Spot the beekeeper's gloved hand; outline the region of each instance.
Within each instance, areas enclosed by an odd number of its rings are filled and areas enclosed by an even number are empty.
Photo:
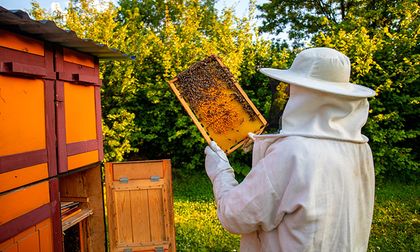
[[[205,159],[205,168],[207,173],[209,177],[212,182],[213,183],[215,179],[218,175],[224,171],[228,171],[233,173],[233,170],[228,160],[226,155],[222,149],[215,143],[217,142],[212,141],[209,147],[208,145],[205,149],[206,158]]]

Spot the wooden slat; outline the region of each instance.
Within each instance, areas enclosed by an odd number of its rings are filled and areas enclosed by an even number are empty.
[[[86,225],[88,232],[88,239],[86,239],[87,251],[105,252],[104,242],[106,241],[105,235],[104,216],[104,211],[103,204],[104,198],[103,196],[101,167],[99,165],[92,169],[87,170],[84,177],[87,188],[87,196],[88,194],[87,202],[81,204],[86,204],[87,208],[92,209],[94,214],[88,218]]]
[[[150,216],[150,221],[151,239],[154,241],[163,241],[166,239],[164,239],[166,235],[165,233],[164,220],[165,217],[163,209],[163,199],[162,190],[160,189],[151,189],[148,191],[149,197],[149,208],[152,209],[152,213]]]
[[[53,251],[53,234],[52,230],[51,219],[47,219],[41,223],[36,225],[36,229],[38,230],[39,236],[40,251],[46,251],[44,252]]]
[[[160,188],[164,185],[164,180],[155,181],[145,180],[134,180],[128,182],[130,183],[126,183],[114,182],[112,188],[116,191],[122,191],[126,190],[127,191],[139,189],[147,189]]]
[[[151,176],[158,176],[163,179],[163,168],[161,162],[128,162],[126,163],[114,163],[113,176],[113,180],[118,181],[122,177],[126,177],[129,179],[150,179]]]
[[[64,197],[60,197],[60,200],[63,202],[69,202],[73,201],[80,202],[89,202],[89,197],[82,197],[70,196],[66,196]]]
[[[80,222],[88,217],[93,214],[93,211],[90,209],[82,209],[81,212],[80,212],[73,216],[67,219],[62,222],[62,230],[63,232],[69,228]]]
[[[118,228],[117,231],[117,242],[132,243],[133,239],[132,235],[131,216],[130,195],[130,191],[119,191],[114,193],[114,203],[116,218],[116,224]]]
[[[165,225],[168,231],[169,239],[170,243],[169,244],[169,251],[176,251],[176,247],[175,226],[174,216],[173,205],[174,207],[173,199],[172,178],[171,164],[170,160],[167,159],[162,161],[164,169],[165,183],[165,195],[167,196],[166,200],[167,212],[167,221]]]
[[[30,212],[50,202],[49,191],[49,185],[47,181],[22,188],[8,193],[0,196],[0,205],[2,209],[0,212],[0,225],[12,220],[22,215]]]
[[[110,251],[114,251],[114,247],[115,249],[117,245],[117,239],[116,235],[118,231],[117,228],[118,228],[116,219],[116,215],[115,210],[116,210],[115,203],[115,195],[112,186],[113,181],[112,180],[112,176],[113,164],[111,163],[105,163],[105,176],[106,198],[106,207],[107,215],[109,242]]]
[[[19,235],[14,239],[17,240],[18,247],[18,251],[29,251],[40,252],[38,232],[35,231],[34,233],[31,228],[31,232],[29,234],[25,234],[23,237],[23,234]]]
[[[37,55],[42,56],[44,56],[44,44],[42,41],[36,40],[32,38],[18,34],[10,32],[6,30],[0,29],[0,46],[3,47],[14,49],[20,51]]]
[[[132,215],[131,216],[131,220],[133,228],[133,243],[147,243],[151,241],[150,224],[149,220],[150,216],[154,212],[150,213],[148,198],[148,190],[141,190],[131,191],[131,210]]]

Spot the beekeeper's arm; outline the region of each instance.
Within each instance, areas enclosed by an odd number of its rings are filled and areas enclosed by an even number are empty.
[[[213,189],[217,205],[217,209],[219,220],[226,229],[233,233],[249,233],[260,229],[267,231],[276,228],[283,218],[284,214],[280,205],[282,197],[281,192],[276,192],[273,187],[272,181],[264,166],[269,165],[274,165],[278,166],[279,164],[268,164],[267,161],[270,163],[269,158],[263,159],[254,167],[241,184],[235,180],[234,173],[224,152],[218,147],[216,143],[212,142],[210,147],[205,148],[206,157],[205,164],[207,173],[213,184]],[[288,185],[289,179],[286,170],[284,178],[276,178],[276,184],[281,183],[277,187],[284,191]]]

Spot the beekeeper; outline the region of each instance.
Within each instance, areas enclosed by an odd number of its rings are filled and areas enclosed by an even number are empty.
[[[285,251],[289,252],[306,251],[366,251],[372,219],[374,199],[374,168],[371,151],[367,137],[361,134],[361,129],[367,120],[369,107],[367,98],[376,95],[373,90],[349,82],[351,64],[349,58],[334,49],[326,48],[312,48],[303,51],[297,55],[290,69],[284,70],[264,68],[259,71],[270,77],[290,84],[290,97],[286,105],[282,118],[282,128],[279,134],[267,135],[250,135],[254,140],[252,170],[240,184],[235,180],[234,173],[224,152],[213,142],[205,150],[205,167],[213,186],[219,220],[228,231],[241,235],[240,251]]]

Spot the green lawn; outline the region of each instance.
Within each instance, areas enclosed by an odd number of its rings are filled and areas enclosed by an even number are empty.
[[[228,233],[219,223],[216,214],[216,210],[210,182],[205,174],[198,174],[185,178],[178,178],[173,180],[177,251],[239,251],[239,236]],[[376,187],[376,197],[374,217],[369,246],[369,251],[420,251],[420,236],[419,232],[420,228],[419,212],[420,202],[420,186],[416,185],[407,185],[395,183],[385,183]]]

